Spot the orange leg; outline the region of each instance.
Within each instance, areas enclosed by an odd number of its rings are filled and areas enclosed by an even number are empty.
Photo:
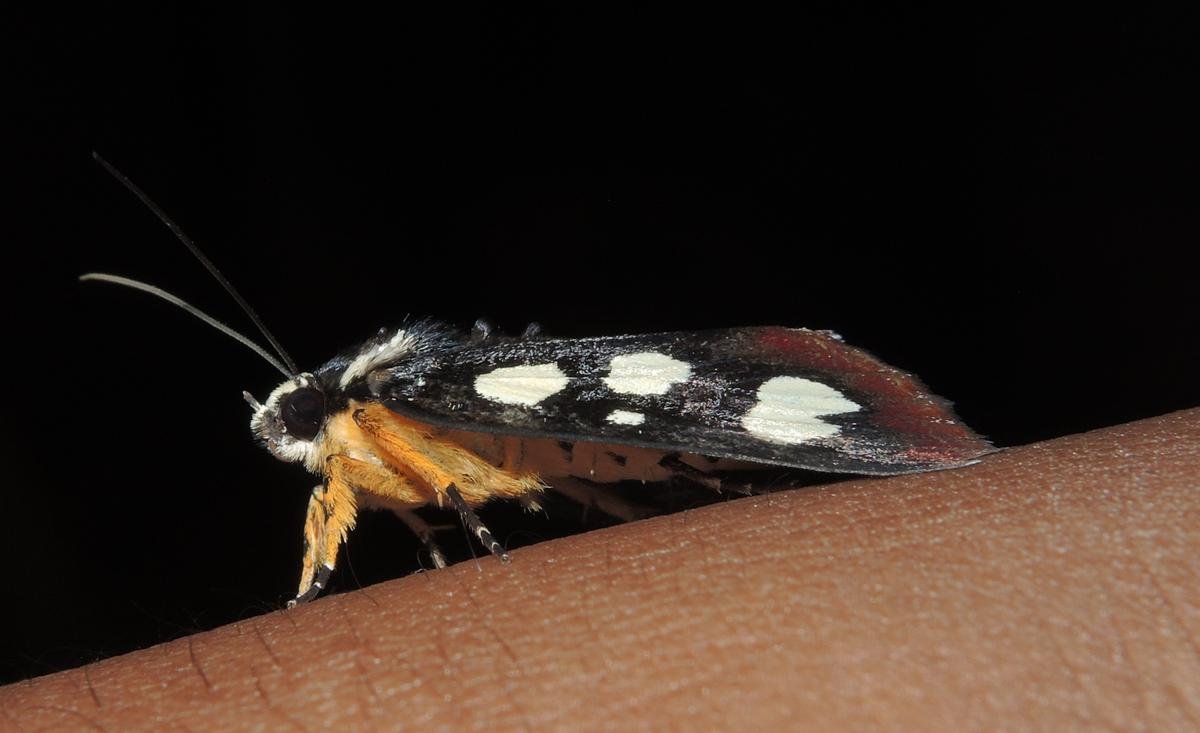
[[[532,474],[515,475],[492,465],[455,443],[434,438],[423,426],[405,420],[381,405],[368,405],[354,411],[353,416],[355,423],[374,440],[381,452],[398,466],[418,477],[434,490],[439,506],[447,498],[460,514],[464,523],[487,549],[506,563],[510,559],[504,549],[478,517],[473,507],[495,497],[524,499],[543,490],[543,484]]]
[[[308,601],[316,597],[324,587],[336,564],[337,554],[341,544],[355,524],[357,509],[353,488],[336,472],[327,470],[326,483],[314,489],[310,502],[305,524],[305,552],[302,567],[302,575],[296,598],[288,603],[289,607]]]
[[[304,529],[304,553],[302,563],[302,572],[297,597],[288,603],[289,608],[315,597],[324,585],[329,575],[323,564],[324,532],[326,517],[323,505],[325,490],[325,485],[317,485],[313,490],[309,500]],[[319,567],[321,571],[321,577],[317,577]]]
[[[444,505],[447,487],[454,484],[468,505],[476,506],[494,498],[518,498],[543,491],[543,485],[535,474],[513,474],[490,464],[462,446],[432,437],[427,427],[404,419],[379,404],[368,404],[354,411],[353,418],[360,429],[370,436],[385,458],[401,469],[410,472],[434,490],[439,506]]]
[[[428,501],[407,479],[384,467],[353,459],[343,455],[335,455],[326,460],[325,484],[314,489],[310,502],[304,530],[305,548],[301,578],[296,598],[289,605],[311,600],[322,590],[335,566],[340,547],[355,526],[358,507],[356,491],[367,493],[396,504],[419,505]]]

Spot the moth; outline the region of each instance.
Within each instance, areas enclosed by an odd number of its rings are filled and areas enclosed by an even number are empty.
[[[822,472],[885,475],[938,470],[968,465],[994,448],[955,417],[948,402],[930,393],[916,378],[844,343],[835,333],[798,328],[762,327],[569,339],[550,338],[531,328],[517,338],[497,336],[483,321],[467,332],[427,319],[387,329],[311,371],[300,371],[251,308],[179,227],[131,181],[96,154],[94,158],[150,208],[198,258],[235,299],[273,347],[275,354],[165,291],[139,281],[95,272],[82,277],[136,288],[172,302],[254,350],[287,377],[261,402],[246,392],[252,433],[278,460],[300,464],[321,479],[308,499],[301,577],[293,605],[313,599],[327,583],[360,509],[393,510],[425,543],[438,567],[446,565],[431,527],[412,510],[430,504],[453,507],[479,542],[505,563],[510,557],[474,511],[489,500],[512,499],[536,509],[541,493],[551,488],[627,519],[635,512],[603,491],[604,483],[688,481],[719,490],[732,471],[750,468],[796,468]]]

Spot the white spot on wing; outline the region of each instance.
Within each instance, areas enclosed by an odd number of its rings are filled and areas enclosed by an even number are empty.
[[[664,394],[675,384],[687,380],[692,372],[689,364],[660,353],[650,352],[615,356],[611,362],[609,375],[603,379],[604,383],[618,393],[639,395]]]
[[[742,426],[755,437],[778,443],[799,444],[836,435],[840,426],[823,421],[819,417],[858,411],[862,406],[847,399],[837,390],[827,385],[804,378],[786,376],[771,378],[757,390],[758,403],[742,418]]]
[[[475,383],[475,389],[481,396],[500,403],[531,406],[559,392],[567,386],[569,380],[554,362],[535,365],[523,365],[499,368],[477,377]]]
[[[611,412],[607,417],[607,421],[614,424],[635,426],[643,423],[646,416],[642,413],[623,410],[618,409]]]

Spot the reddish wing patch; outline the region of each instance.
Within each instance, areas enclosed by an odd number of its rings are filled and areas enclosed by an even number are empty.
[[[950,402],[933,394],[914,376],[888,365],[865,351],[847,345],[829,332],[778,327],[746,329],[745,353],[776,364],[783,373],[789,368],[810,369],[828,374],[854,393],[855,399],[866,398],[875,424],[892,432],[911,446],[902,452],[904,462],[932,467],[957,465],[968,462],[995,450],[993,446],[961,422],[953,412]]]

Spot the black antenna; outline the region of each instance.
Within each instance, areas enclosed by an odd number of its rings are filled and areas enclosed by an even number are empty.
[[[152,285],[128,278],[104,273],[87,273],[79,277],[79,281],[95,281],[108,282],[138,290],[154,295],[177,306],[249,348],[289,378],[294,377],[296,372],[290,372],[272,355],[257,344],[228,326],[174,295]]]
[[[294,362],[251,307],[234,287],[203,253],[193,241],[156,203],[127,177],[94,150],[92,156],[106,171],[131,192],[164,223],[213,276],[232,297],[248,316],[281,358],[292,376],[298,373]]]

